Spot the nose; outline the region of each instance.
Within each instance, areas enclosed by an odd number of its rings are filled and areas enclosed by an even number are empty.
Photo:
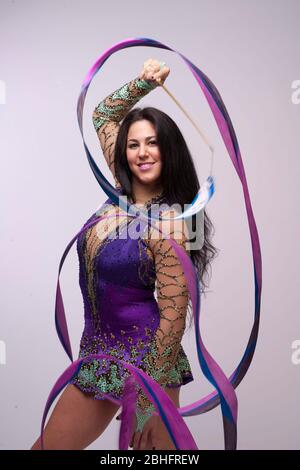
[[[148,152],[146,149],[146,145],[145,144],[141,144],[139,150],[139,157],[141,158],[145,158],[143,157],[147,158]]]

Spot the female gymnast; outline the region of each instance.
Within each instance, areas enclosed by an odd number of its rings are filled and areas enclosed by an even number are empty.
[[[213,226],[205,210],[202,226],[197,228],[197,215],[192,215],[190,227],[185,219],[156,221],[164,236],[152,225],[145,223],[141,230],[135,218],[125,214],[109,197],[84,226],[100,215],[112,215],[116,216],[101,220],[81,233],[77,241],[79,264],[79,282],[83,297],[85,324],[80,343],[79,357],[83,358],[91,354],[103,352],[139,367],[160,384],[176,406],[180,408],[179,397],[181,386],[194,380],[189,362],[181,344],[190,305],[189,293],[181,264],[168,240],[171,236],[182,246],[193,262],[202,285],[209,266],[217,251],[210,242]],[[112,93],[95,108],[92,118],[104,156],[115,181],[115,186],[122,196],[126,196],[130,203],[148,211],[157,210],[161,218],[172,217],[193,200],[200,187],[192,158],[183,136],[175,122],[165,113],[153,107],[131,109],[139,100],[165,81],[171,70],[166,65],[150,58],[144,64],[139,76]],[[59,398],[44,430],[44,449],[84,449],[102,434],[118,411],[119,405],[113,400],[122,398],[124,380],[129,374],[128,370],[112,360],[92,360],[84,361],[78,373],[69,383]],[[152,414],[155,408],[143,391],[139,388],[131,444],[132,449],[176,449],[160,417]],[[202,238],[201,246],[192,243],[191,231]],[[33,445],[32,450],[41,449],[40,436]],[[111,400],[102,395],[110,396]]]

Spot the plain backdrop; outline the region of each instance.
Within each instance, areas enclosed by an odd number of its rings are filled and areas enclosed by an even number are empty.
[[[81,85],[89,69],[103,52],[119,41],[142,36],[159,40],[185,55],[211,79],[219,91],[231,118],[239,142],[261,246],[263,271],[261,320],[257,346],[251,366],[238,388],[238,449],[300,449],[299,400],[300,366],[292,362],[292,342],[300,339],[299,302],[299,135],[300,105],[292,98],[294,82],[300,79],[299,0],[223,0],[127,2],[86,0],[16,1],[0,0],[0,77],[3,97],[0,105],[1,205],[1,317],[0,340],[7,356],[0,365],[1,396],[0,411],[0,449],[29,449],[39,434],[43,410],[49,393],[57,378],[70,363],[57,337],[54,321],[54,304],[59,262],[66,246],[88,218],[107,198],[94,177],[88,164],[77,122],[76,107]],[[213,143],[216,149],[214,170],[217,191],[206,209],[215,227],[214,243],[221,252],[212,267],[209,291],[202,301],[202,334],[207,348],[229,377],[240,361],[248,340],[254,316],[254,283],[252,254],[242,188],[203,93],[181,58],[172,52],[146,47],[135,47],[115,53],[104,65],[89,88],[84,113],[84,132],[89,149],[106,177],[113,183],[92,124],[92,110],[106,96],[138,75],[145,60],[151,57],[165,61],[172,71],[165,84],[184,106]],[[209,172],[209,152],[197,132],[163,89],[157,89],[142,100],[140,106],[154,106],[167,112],[180,126],[193,156],[201,183]],[[64,265],[61,282],[74,357],[77,357],[83,325],[83,304],[78,282],[78,261],[74,246]],[[200,449],[223,449],[222,413],[218,407],[206,414],[185,419]],[[192,328],[184,334],[183,345],[190,359],[195,380],[182,388],[182,405],[189,404],[214,390],[202,373],[196,357],[194,332]],[[89,449],[118,449],[119,422],[114,420],[100,438],[91,445]]]

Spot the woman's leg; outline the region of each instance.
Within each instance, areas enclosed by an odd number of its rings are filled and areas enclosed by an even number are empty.
[[[80,450],[84,449],[99,437],[104,431],[120,407],[107,399],[101,400],[94,399],[91,394],[83,392],[73,384],[69,384],[65,389],[59,399],[48,421],[44,431],[44,450],[51,450],[57,449],[64,450]],[[41,450],[40,436],[30,450]]]
[[[160,432],[157,440],[159,444],[160,441],[164,443],[164,445],[162,446],[158,444],[158,447],[156,447],[156,450],[176,450],[176,448],[165,426],[164,425],[160,428]],[[171,399],[177,408],[181,407],[180,406],[180,403],[179,398],[181,387],[167,387],[166,386],[165,391],[167,394]]]
[[[165,387],[165,391],[172,400],[176,406],[178,408],[180,405],[179,398],[181,387]]]

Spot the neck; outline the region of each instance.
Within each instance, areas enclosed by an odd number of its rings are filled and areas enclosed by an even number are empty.
[[[144,185],[142,186],[137,186],[133,184],[132,187],[133,197],[135,201],[135,204],[140,204],[142,205],[146,203],[150,199],[162,193],[163,190],[161,186],[159,185],[149,187]]]

